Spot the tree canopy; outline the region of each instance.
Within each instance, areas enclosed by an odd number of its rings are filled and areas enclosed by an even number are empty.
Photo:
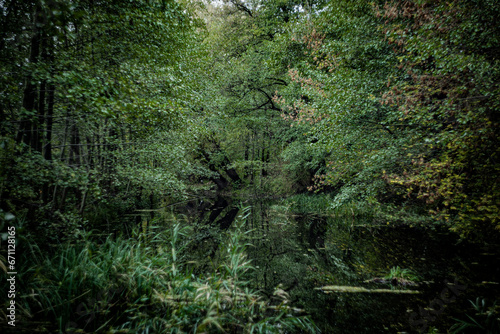
[[[153,219],[157,210],[187,199],[222,193],[242,198],[283,197],[299,194],[329,194],[328,207],[333,210],[357,205],[371,208],[376,223],[427,226],[442,225],[470,242],[494,242],[500,235],[499,136],[500,82],[500,2],[493,0],[352,1],[348,0],[111,0],[7,0],[0,3],[0,213],[2,234],[13,216],[21,222],[26,236],[48,246],[76,242],[86,230],[110,235],[128,233],[129,225],[142,226],[145,211]]]

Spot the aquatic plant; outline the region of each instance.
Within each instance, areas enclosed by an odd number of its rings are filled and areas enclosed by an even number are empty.
[[[450,329],[450,333],[454,334],[461,333],[480,333],[493,334],[500,333],[500,306],[497,306],[497,301],[493,302],[494,305],[488,306],[486,299],[482,299],[479,297],[474,301],[469,300],[475,312],[474,315],[466,314],[468,320],[454,319],[457,321]]]
[[[419,277],[415,274],[413,270],[409,269],[403,269],[398,266],[391,268],[389,274],[387,274],[384,278],[388,280],[392,280],[394,279],[399,280],[418,281]]]
[[[32,264],[23,276],[27,278],[27,287],[21,298],[35,322],[39,316],[59,325],[57,331],[71,333],[82,332],[162,333],[167,332],[177,333],[226,332],[259,333],[277,333],[302,331],[316,333],[318,329],[308,317],[297,315],[300,310],[291,306],[288,294],[277,288],[271,302],[249,287],[246,275],[253,269],[246,255],[246,246],[242,241],[243,233],[239,225],[232,231],[228,232],[218,250],[217,263],[211,272],[196,276],[190,271],[186,250],[191,241],[189,237],[190,227],[175,221],[169,226],[143,226],[134,238],[109,237],[102,243],[90,240],[90,236],[79,244],[68,244],[60,246],[54,256],[44,253],[35,245],[31,246]]]

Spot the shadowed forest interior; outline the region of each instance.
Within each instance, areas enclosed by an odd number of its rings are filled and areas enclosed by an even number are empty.
[[[0,212],[1,332],[22,333],[500,333],[500,142],[500,3],[495,0],[217,0],[0,0]]]

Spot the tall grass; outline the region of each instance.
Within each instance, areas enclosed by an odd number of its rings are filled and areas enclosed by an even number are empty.
[[[226,235],[224,244],[219,248],[219,262],[211,272],[197,277],[190,272],[187,260],[186,247],[190,242],[190,227],[174,221],[168,228],[150,226],[146,229],[138,230],[134,238],[107,238],[102,244],[88,239],[78,245],[62,245],[55,256],[44,255],[36,245],[31,246],[31,266],[25,271],[26,287],[23,298],[28,306],[33,319],[48,319],[58,327],[49,329],[48,332],[87,333],[206,333],[217,332],[240,333],[262,333],[317,332],[316,326],[306,317],[297,316],[294,308],[289,305],[288,295],[278,288],[272,301],[263,299],[257,291],[253,291],[247,281],[248,272],[253,269],[246,255],[246,245],[241,242],[243,233],[239,227]]]

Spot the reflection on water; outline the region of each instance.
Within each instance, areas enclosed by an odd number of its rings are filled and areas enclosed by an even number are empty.
[[[371,226],[369,222],[365,222],[314,215],[295,215],[275,201],[266,200],[243,204],[251,206],[251,213],[246,221],[247,230],[252,230],[246,236],[246,241],[252,245],[247,250],[255,268],[251,282],[264,294],[270,297],[274,288],[279,286],[289,294],[294,304],[309,313],[324,333],[369,333],[426,332],[432,325],[445,331],[470,308],[469,300],[485,297],[499,296],[499,286],[500,274],[498,248],[459,243],[458,239],[443,228],[429,228],[402,226]],[[178,208],[178,212],[188,216],[188,221],[197,221],[193,228],[195,241],[190,253],[197,262],[195,273],[201,274],[210,267],[217,257],[222,231],[230,229],[242,206],[241,202],[221,197],[200,200]],[[420,294],[338,292],[327,294],[319,288],[329,285],[357,287],[368,289],[416,289]],[[401,286],[395,281],[380,279],[396,267],[411,269],[418,277],[418,286]]]

